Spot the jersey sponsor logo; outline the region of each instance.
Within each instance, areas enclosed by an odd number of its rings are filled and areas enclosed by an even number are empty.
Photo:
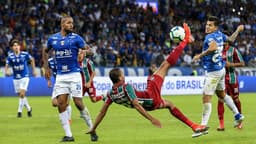
[[[65,44],[64,41],[60,41],[61,45],[63,46]]]

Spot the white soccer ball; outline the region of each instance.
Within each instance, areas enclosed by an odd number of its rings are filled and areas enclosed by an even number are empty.
[[[170,39],[174,42],[178,42],[183,41],[183,40],[185,37],[185,29],[184,31],[183,27],[179,26],[175,26],[170,30],[169,35],[170,35]]]

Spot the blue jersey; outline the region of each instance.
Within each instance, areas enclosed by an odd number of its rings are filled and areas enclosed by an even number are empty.
[[[71,33],[66,36],[65,37],[60,34],[62,33],[57,33],[49,37],[49,38],[47,42],[47,48],[50,49],[52,48],[55,52],[55,57],[57,65],[57,74],[63,74],[75,72],[79,72],[82,70],[81,69],[78,62],[78,53],[80,48],[84,48],[85,46],[85,42],[82,37],[77,34],[73,33]]]
[[[13,52],[9,53],[7,58],[6,60],[6,64],[10,65],[11,66],[13,71],[13,75],[14,79],[20,79],[26,77],[30,76],[29,75],[28,70],[28,61],[31,61],[32,60],[32,56],[28,53],[23,51],[21,51],[19,55],[17,55]]]
[[[224,42],[227,40],[227,36],[218,30],[219,31],[216,31],[207,35],[206,36],[203,45],[203,51],[206,51],[209,47],[210,42],[215,41],[217,44],[217,50],[214,52],[203,57],[202,59],[204,67],[204,69],[208,72],[210,72],[220,70],[224,67],[224,62],[222,58],[222,54]]]
[[[56,62],[54,58],[49,58],[48,61],[48,66],[52,71],[54,79],[55,78],[57,73],[57,66]]]

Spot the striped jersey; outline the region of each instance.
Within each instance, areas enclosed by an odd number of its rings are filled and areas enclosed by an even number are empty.
[[[93,72],[95,71],[95,67],[93,61],[88,58],[86,58],[83,60],[82,67],[85,77],[85,81],[88,82],[90,79]]]
[[[235,47],[231,46],[228,46],[224,48],[223,53],[223,60],[232,63],[244,62],[242,55],[240,53]],[[236,71],[235,73],[235,69],[236,68],[232,67],[227,68],[226,66],[226,73],[225,77],[227,81],[228,80],[230,84],[234,84],[238,81]]]
[[[22,51],[17,55],[13,52],[9,53],[7,58],[6,60],[6,64],[10,65],[12,67],[13,73],[13,78],[16,79],[20,79],[26,77],[30,76],[29,75],[28,66],[28,61],[31,61],[32,60],[32,56],[27,52]]]
[[[209,47],[210,42],[215,41],[217,44],[217,50],[210,54],[203,56],[202,60],[204,69],[208,72],[216,71],[221,70],[224,66],[224,62],[222,58],[222,54],[224,42],[227,40],[227,36],[220,31],[218,30],[214,32],[207,35],[206,35],[205,39],[203,43],[203,51],[206,51]]]
[[[143,91],[142,92],[138,91],[135,90],[131,84],[120,84],[120,85],[116,87],[112,87],[112,88],[109,92],[108,90],[106,102],[110,104],[111,103],[113,102],[124,106],[130,108],[134,108],[133,103],[132,105],[132,100],[137,99],[142,106],[143,107],[147,110],[151,109],[153,104],[153,99],[149,98],[142,98],[138,97]]]

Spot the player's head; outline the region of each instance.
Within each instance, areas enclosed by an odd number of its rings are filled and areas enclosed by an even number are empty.
[[[20,44],[19,40],[15,39],[12,39],[10,42],[10,46],[13,51],[16,52],[20,51]]]
[[[61,18],[61,30],[67,33],[69,33],[73,32],[73,18],[70,16],[65,16]]]
[[[109,76],[113,84],[115,84],[121,81],[123,81],[124,83],[125,79],[123,72],[118,68],[114,68],[109,72]]]
[[[205,32],[205,33],[209,34],[207,33],[211,33],[217,30],[220,23],[220,21],[218,17],[214,16],[209,16],[206,23]]]

